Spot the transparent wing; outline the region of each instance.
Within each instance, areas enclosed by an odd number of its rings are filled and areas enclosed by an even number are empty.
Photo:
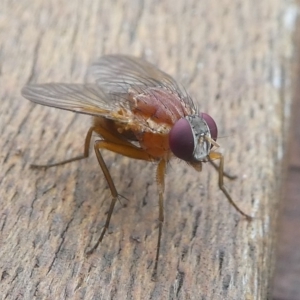
[[[177,83],[171,76],[162,71],[152,64],[140,58],[124,55],[107,55],[102,57],[89,68],[87,76],[92,77],[96,80],[96,84],[107,94],[109,98],[113,100],[119,97],[122,99],[124,94],[128,93],[129,88],[133,88],[137,90],[144,90],[153,87],[163,87],[179,95],[184,106],[188,106],[195,109],[194,103],[184,88]]]
[[[154,87],[165,86],[172,90],[180,90],[178,85],[173,78],[150,63],[140,58],[123,55],[108,55],[102,57],[90,67],[88,73],[92,75],[95,79],[97,84],[106,91],[111,92],[115,92],[119,91],[122,92],[127,91],[130,86],[139,86]]]
[[[25,86],[22,90],[21,93],[26,99],[39,104],[77,112],[87,114],[98,116],[110,116],[112,111],[116,111],[120,106],[120,102],[109,100],[104,91],[96,84],[75,84],[53,83],[46,84],[38,84]]]

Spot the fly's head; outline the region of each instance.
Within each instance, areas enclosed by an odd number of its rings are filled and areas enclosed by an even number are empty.
[[[201,168],[201,162],[207,161],[207,158],[213,145],[218,145],[214,142],[216,141],[218,132],[216,124],[212,117],[205,113],[199,113],[201,114],[189,115],[184,118],[179,119],[174,125],[170,131],[169,136],[169,142],[170,148],[174,155],[179,158],[188,162],[197,169]]]

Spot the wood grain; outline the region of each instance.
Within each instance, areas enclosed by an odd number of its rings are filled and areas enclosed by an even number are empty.
[[[294,68],[295,72],[293,83],[294,99],[292,107],[292,112],[290,124],[288,149],[287,154],[287,175],[284,181],[283,198],[281,202],[279,225],[279,235],[277,243],[277,256],[274,280],[273,300],[293,300],[300,299],[300,259],[299,255],[300,241],[300,235],[299,231],[300,223],[300,160],[299,154],[300,150],[300,89],[299,85],[300,75],[300,60],[299,51],[296,51]],[[298,28],[295,35],[295,44],[298,50],[300,46],[300,37]],[[297,24],[299,29],[299,19]]]
[[[285,152],[287,126],[290,113],[293,46],[292,39],[296,6],[276,0],[176,1],[96,1],[92,0],[58,1],[3,1],[0,18],[1,63],[0,76],[0,128],[1,132],[0,215],[1,232],[0,257],[1,282],[0,295],[5,299],[266,299],[269,292],[274,260],[274,241],[283,161]],[[110,201],[110,194],[95,158],[43,171],[29,169],[30,162],[41,163],[73,157],[82,151],[84,135],[90,124],[88,117],[35,105],[20,97],[20,90],[27,82],[82,82],[88,65],[101,55],[111,53],[131,54],[144,57],[180,80],[191,94],[201,111],[209,112],[218,123],[228,171],[239,175],[237,181],[225,183],[232,196],[242,209],[256,218],[250,223],[236,213],[218,189],[216,172],[207,164],[200,175],[181,162],[173,162],[168,169],[165,198],[165,220],[159,269],[159,281],[151,282],[156,248],[158,207],[153,165],[128,159],[109,153],[104,155],[119,192],[128,199],[119,204],[114,212],[109,232],[93,257],[86,258],[85,251],[98,239]]]

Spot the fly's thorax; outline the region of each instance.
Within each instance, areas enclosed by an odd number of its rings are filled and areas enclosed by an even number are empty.
[[[183,117],[189,113],[189,110],[186,106],[181,96],[176,92],[166,88],[160,87],[149,87],[142,90],[137,88],[129,90],[129,101],[131,110],[135,116],[142,118],[148,121],[151,127],[155,129],[156,125],[165,124],[168,126],[173,126],[178,119]]]

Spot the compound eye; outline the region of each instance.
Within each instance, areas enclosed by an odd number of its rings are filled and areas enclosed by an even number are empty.
[[[195,146],[194,139],[194,137],[190,123],[186,119],[182,118],[177,121],[174,125],[169,134],[169,142],[170,148],[174,155],[181,159],[185,160],[186,161],[191,161],[193,158],[193,154]]]
[[[205,113],[200,113],[200,116],[203,118],[207,125],[210,131],[211,138],[215,141],[217,140],[218,132],[217,126],[213,118],[209,115]]]

